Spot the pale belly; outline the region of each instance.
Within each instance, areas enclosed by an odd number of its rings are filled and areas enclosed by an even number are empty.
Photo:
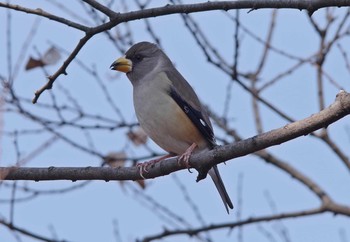
[[[195,143],[199,146],[194,152],[207,148],[206,142],[198,130],[187,116],[172,98],[164,91],[158,89],[148,92],[140,89],[136,99],[134,94],[134,103],[136,114],[141,126],[151,139],[167,152],[178,154],[183,154],[189,146]]]

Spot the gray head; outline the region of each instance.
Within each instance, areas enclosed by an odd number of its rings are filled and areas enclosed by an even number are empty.
[[[147,42],[139,42],[131,47],[124,56],[116,60],[110,67],[113,71],[114,70],[125,72],[132,83],[136,83],[139,79],[140,80],[145,76],[155,70],[159,71],[164,68],[171,66],[172,64],[168,57],[164,53],[157,45]]]

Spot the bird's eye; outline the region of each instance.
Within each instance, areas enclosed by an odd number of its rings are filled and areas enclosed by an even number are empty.
[[[143,56],[138,54],[138,55],[135,56],[135,58],[137,61],[141,61],[143,58]]]

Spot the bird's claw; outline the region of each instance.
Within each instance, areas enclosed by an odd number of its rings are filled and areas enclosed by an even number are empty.
[[[178,162],[179,167],[181,165],[181,161],[183,161],[186,167],[191,174],[193,172],[189,169],[191,169],[191,165],[189,164],[189,160],[193,151],[197,146],[196,142],[195,144],[194,142],[180,157],[179,155]]]
[[[148,168],[158,162],[158,160],[150,160],[152,161],[142,162],[144,163],[139,163],[136,165],[139,169],[139,173],[142,178],[145,179],[147,178],[144,177],[144,173],[148,173],[149,171],[149,169]]]
[[[144,174],[145,171],[147,174],[148,170],[146,168],[147,164],[143,163],[140,164],[137,164],[138,169],[139,167],[139,172],[140,176],[144,179],[146,179],[143,174]]]
[[[183,162],[187,169],[190,169],[191,167],[189,163],[189,161],[190,155],[188,154],[184,154],[178,157],[178,165],[181,166],[181,162]]]
[[[177,162],[179,165],[179,167],[182,160],[184,162],[186,167],[188,171],[188,172],[192,173],[191,168],[191,166],[189,162],[191,155],[193,151],[197,146],[197,145],[198,144],[194,143],[189,147],[188,147],[186,151],[181,155],[179,157],[177,161]]]
[[[191,174],[192,172],[190,169],[192,168],[189,163],[189,157],[186,159],[181,156],[178,158],[178,165],[181,166],[181,162],[183,161],[186,167]]]
[[[147,179],[144,177],[144,173],[148,173],[149,171],[149,169],[148,168],[161,161],[166,159],[167,158],[174,156],[173,154],[168,154],[156,159],[154,159],[146,162],[140,163],[139,163],[136,165],[139,169],[139,173],[142,178],[145,179]]]

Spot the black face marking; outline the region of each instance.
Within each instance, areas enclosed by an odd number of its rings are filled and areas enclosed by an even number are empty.
[[[210,145],[215,146],[215,139],[213,131],[210,126],[206,123],[200,111],[197,110],[190,105],[172,88],[171,88],[169,92],[170,95],[174,100],[181,108],[187,115],[195,126],[196,126],[205,139],[207,140]]]
[[[127,59],[128,57],[132,62],[134,65],[139,63],[146,57],[141,54],[137,54],[135,55],[131,55],[129,58],[127,55]]]

